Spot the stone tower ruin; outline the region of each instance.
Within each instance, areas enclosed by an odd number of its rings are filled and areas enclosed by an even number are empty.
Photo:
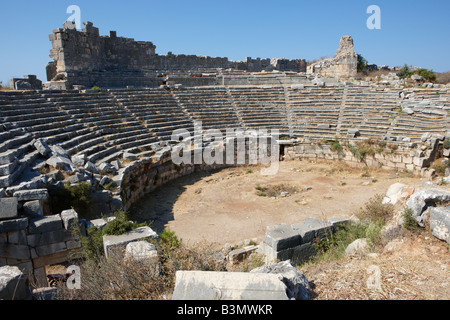
[[[323,76],[328,77],[344,79],[356,76],[358,59],[357,55],[354,51],[354,47],[353,40],[351,36],[343,36],[340,41],[340,46],[337,52],[335,57],[331,59],[325,59],[308,66],[308,73],[317,73]]]

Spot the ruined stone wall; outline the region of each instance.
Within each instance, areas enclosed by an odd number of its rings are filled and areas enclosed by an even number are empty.
[[[438,157],[436,154],[439,149],[439,141],[434,140],[434,142],[429,141],[427,148],[405,146],[400,144],[390,145],[385,146],[383,150],[374,147],[375,155],[366,155],[363,159],[357,158],[353,152],[349,148],[345,147],[339,151],[332,150],[332,143],[320,143],[315,144],[307,143],[300,143],[296,145],[289,146],[285,148],[285,160],[334,160],[343,161],[355,167],[362,167],[366,166],[370,167],[392,169],[404,170],[427,177],[431,177],[435,170],[428,168],[433,161]],[[352,144],[363,141],[354,140]]]
[[[195,55],[176,55],[169,53],[165,55],[159,55],[155,54],[156,46],[150,42],[140,42],[129,38],[117,37],[116,32],[111,31],[109,36],[100,36],[98,28],[95,28],[91,22],[85,22],[85,28],[80,32],[76,30],[73,22],[66,22],[62,28],[56,29],[48,36],[53,45],[49,56],[54,60],[47,65],[48,86],[51,88],[68,89],[73,85],[83,85],[87,86],[98,85],[106,87],[145,86],[157,86],[158,71],[195,71],[211,69],[234,69],[255,72],[266,70],[276,70],[302,72],[306,71],[306,60],[271,59],[255,59],[249,58],[245,61],[234,62],[225,57],[211,57]],[[66,81],[67,85],[63,86],[59,82]],[[210,81],[205,85],[211,85]]]
[[[340,46],[335,57],[331,59],[326,59],[315,63],[307,67],[308,73],[316,73],[321,75],[325,77],[334,77],[343,79],[352,77],[356,76],[357,72],[357,68],[358,58],[356,53],[354,53],[353,46],[353,41],[352,37],[348,36],[343,36],[341,39]]]
[[[26,190],[16,192],[12,198],[0,198],[0,266],[17,266],[29,281],[40,286],[48,286],[44,267],[66,262],[73,251],[81,247],[80,243],[70,230],[72,224],[78,217],[77,213],[73,210],[64,211],[59,214],[46,216],[43,215],[43,207],[48,199],[48,193],[46,189]]]

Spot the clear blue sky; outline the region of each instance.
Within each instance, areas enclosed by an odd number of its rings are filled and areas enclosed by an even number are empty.
[[[52,29],[59,28],[70,15],[65,12],[69,5],[78,5],[81,9],[81,21],[93,21],[103,35],[108,35],[110,30],[118,31],[118,36],[129,37],[141,41],[152,41],[157,47],[157,53],[163,55],[170,51],[176,54],[194,54],[242,60],[247,57],[276,58],[303,58],[309,60],[334,55],[339,46],[339,40],[342,35],[351,35],[354,39],[356,52],[361,54],[371,63],[393,66],[407,64],[428,68],[438,72],[450,71],[450,0],[390,0],[325,0],[317,1],[289,0],[268,1],[264,0],[234,0],[228,1],[204,0],[151,0],[107,1],[99,0],[83,1],[71,0],[11,1],[1,0],[0,11],[0,81],[6,82],[10,77],[21,77],[26,74],[37,74],[41,80],[46,81],[45,66],[51,60],[48,56],[51,48],[48,36]],[[368,6],[374,4],[381,8],[381,30],[369,30],[365,25],[370,15],[366,13]]]

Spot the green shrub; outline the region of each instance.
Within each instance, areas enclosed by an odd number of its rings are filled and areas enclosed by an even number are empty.
[[[87,182],[81,182],[75,185],[71,185],[70,183],[66,183],[63,188],[55,190],[50,192],[49,204],[51,212],[58,213],[71,208],[75,209],[81,218],[85,217],[90,207],[91,203],[91,184]]]
[[[357,55],[358,59],[357,66],[357,70],[358,72],[362,72],[365,71],[368,64],[368,61],[361,55],[359,54]]]
[[[101,230],[93,226],[87,229],[87,236],[82,236],[78,229],[73,230],[80,240],[82,249],[81,252],[81,257],[94,263],[98,261],[104,256],[103,243],[103,235],[120,235],[143,226],[148,226],[144,223],[140,224],[130,221],[128,212],[122,211],[118,211],[113,215],[117,218],[107,223]]]
[[[138,224],[134,222],[130,221],[129,214],[124,211],[118,211],[113,215],[117,218],[107,224],[102,230],[102,235],[121,235],[132,230],[142,227],[147,226],[145,223],[141,224]]]
[[[405,229],[412,231],[419,229],[419,226],[417,222],[412,216],[413,212],[411,209],[407,208],[406,207],[402,214],[403,220],[403,225]]]
[[[318,254],[313,258],[313,262],[326,261],[333,261],[341,259],[345,256],[345,251],[349,244],[358,239],[367,238],[369,245],[374,246],[378,245],[381,241],[381,230],[384,225],[380,220],[379,222],[359,223],[349,223],[339,229],[339,230],[332,234],[328,234],[326,239],[316,245],[316,250],[318,250]]]
[[[409,67],[405,64],[399,71],[398,73],[397,71],[397,76],[402,79],[409,78],[412,74],[412,73]]]
[[[164,244],[167,246],[174,248],[181,248],[182,246],[182,240],[181,240],[176,236],[175,232],[173,232],[167,229],[165,229],[159,236],[159,242]]]
[[[375,149],[373,149],[372,145],[371,145],[367,143],[356,143],[355,145],[351,145],[350,144],[349,149],[355,157],[356,158],[360,161],[365,162],[365,160],[367,156],[371,156],[373,157],[376,153]]]
[[[380,222],[384,225],[393,215],[394,209],[391,204],[382,204],[382,199],[383,201],[384,196],[380,194],[373,196],[365,205],[364,208],[360,208],[356,215],[360,220],[366,223],[376,223]]]
[[[444,150],[445,149],[450,149],[450,139],[446,139],[443,143]]]
[[[338,142],[340,141],[336,141],[332,144],[331,148],[333,151],[338,152],[343,150],[343,146]]]
[[[426,69],[421,69],[415,72],[417,75],[422,76],[425,80],[430,81],[436,81],[436,75],[433,71]]]

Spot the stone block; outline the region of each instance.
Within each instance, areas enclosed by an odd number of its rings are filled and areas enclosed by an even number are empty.
[[[71,160],[73,163],[74,164],[81,167],[82,166],[84,166],[86,161],[86,157],[83,153],[83,155],[75,155],[71,157]]]
[[[25,214],[34,218],[42,217],[44,215],[43,208],[43,204],[41,200],[36,200],[32,201],[29,201],[24,203],[23,206],[23,210]]]
[[[27,241],[29,246],[35,248],[41,246],[72,240],[73,239],[73,235],[69,232],[64,229],[60,229],[60,230],[53,231],[35,234],[31,234],[27,236]]]
[[[288,300],[286,292],[286,286],[282,281],[283,277],[279,274],[261,273],[219,272],[185,271],[178,271],[176,274],[176,280],[175,289],[173,295],[173,300],[269,300]]]
[[[103,243],[105,255],[108,258],[113,251],[118,250],[125,249],[129,243],[139,241],[143,239],[157,239],[158,235],[151,228],[147,227],[142,227],[125,233],[125,234],[117,236],[107,235],[103,236]]]
[[[58,243],[49,244],[41,246],[35,248],[36,252],[36,253],[39,257],[46,256],[57,253],[63,251],[67,250],[66,244],[65,242],[62,242]]]
[[[427,210],[424,210],[432,203],[438,202],[443,203],[450,201],[450,192],[445,190],[433,189],[426,189],[417,192],[412,195],[409,199],[407,203],[408,208],[412,210],[412,217],[417,221],[420,226],[425,226],[425,222],[427,218]]]
[[[41,288],[33,289],[32,294],[33,300],[42,300],[46,301],[57,300],[58,289],[54,287],[45,287]]]
[[[25,230],[17,230],[19,231],[9,232],[7,235],[9,245],[10,244],[24,245],[28,245],[27,238]]]
[[[7,219],[16,218],[18,215],[17,209],[18,207],[18,202],[17,198],[0,198],[0,220],[3,219]]]
[[[276,226],[268,227],[263,241],[277,251],[279,251],[297,246],[297,245],[301,244],[302,240],[300,233],[295,230],[289,225],[285,224],[281,224]]]
[[[312,242],[313,243],[306,243],[296,247],[292,249],[291,258],[290,258],[295,264],[299,264],[299,265],[312,259],[317,253],[316,244]]]
[[[28,218],[20,218],[18,219],[8,220],[4,221],[0,221],[0,233],[4,233],[27,229],[28,225]]]
[[[252,253],[257,251],[258,250],[258,246],[254,246],[253,244],[253,246],[249,246],[239,249],[234,250],[230,252],[228,256],[231,263],[236,263],[241,262],[246,258],[252,254]]]
[[[325,228],[326,228],[325,224],[320,220],[316,218],[309,218],[304,220],[297,224],[292,225],[292,229],[299,233],[302,237],[303,240],[302,243],[307,243],[311,242],[317,237],[322,237],[322,236],[325,232]]]
[[[5,244],[0,244],[0,257],[21,260],[25,260],[30,259],[30,252],[29,247],[25,245]]]
[[[35,189],[33,190],[23,190],[14,192],[13,196],[17,198],[19,202],[20,201],[30,201],[37,200],[48,201],[49,197],[48,190],[46,189]]]
[[[24,300],[26,297],[26,289],[25,278],[24,274],[20,271],[18,267],[5,266],[0,268],[0,300]]]
[[[310,287],[309,282],[305,275],[301,272],[293,265],[291,261],[283,261],[283,262],[267,265],[254,269],[249,272],[254,273],[263,273],[278,274],[283,277],[283,282],[287,287],[287,294],[289,299],[302,300],[310,300]]]
[[[66,230],[70,230],[75,220],[78,219],[78,214],[75,210],[71,209],[70,210],[66,210],[62,212],[61,213],[61,218],[63,222],[64,227]]]
[[[432,208],[430,212],[430,227],[434,236],[439,239],[445,241],[450,244],[450,206],[445,207],[440,207]]]
[[[45,162],[50,166],[51,166],[59,170],[68,171],[73,171],[77,170],[77,168],[70,159],[67,158],[63,156],[58,155],[54,155],[49,159]]]
[[[40,218],[37,218],[30,221],[29,229],[29,233],[31,234],[44,233],[59,230],[63,228],[63,224],[61,218],[62,217],[58,214],[59,215],[48,216]]]
[[[125,254],[125,258],[132,259],[136,261],[150,261],[155,260],[158,256],[158,254],[155,246],[146,241],[140,241],[136,242],[133,242],[129,243],[126,247]]]
[[[333,217],[331,218],[326,220],[325,225],[328,227],[332,228],[331,232],[335,232],[340,228],[348,224],[349,222],[349,220],[341,217]]]
[[[39,153],[44,157],[51,153],[51,150],[46,142],[41,139],[37,139],[35,143],[34,142],[34,146]]]
[[[8,238],[6,233],[0,233],[0,244],[4,244],[8,243]]]
[[[94,164],[92,162],[88,161],[85,166],[84,168],[89,171],[93,173],[94,173],[98,174],[100,171],[98,167]]]

